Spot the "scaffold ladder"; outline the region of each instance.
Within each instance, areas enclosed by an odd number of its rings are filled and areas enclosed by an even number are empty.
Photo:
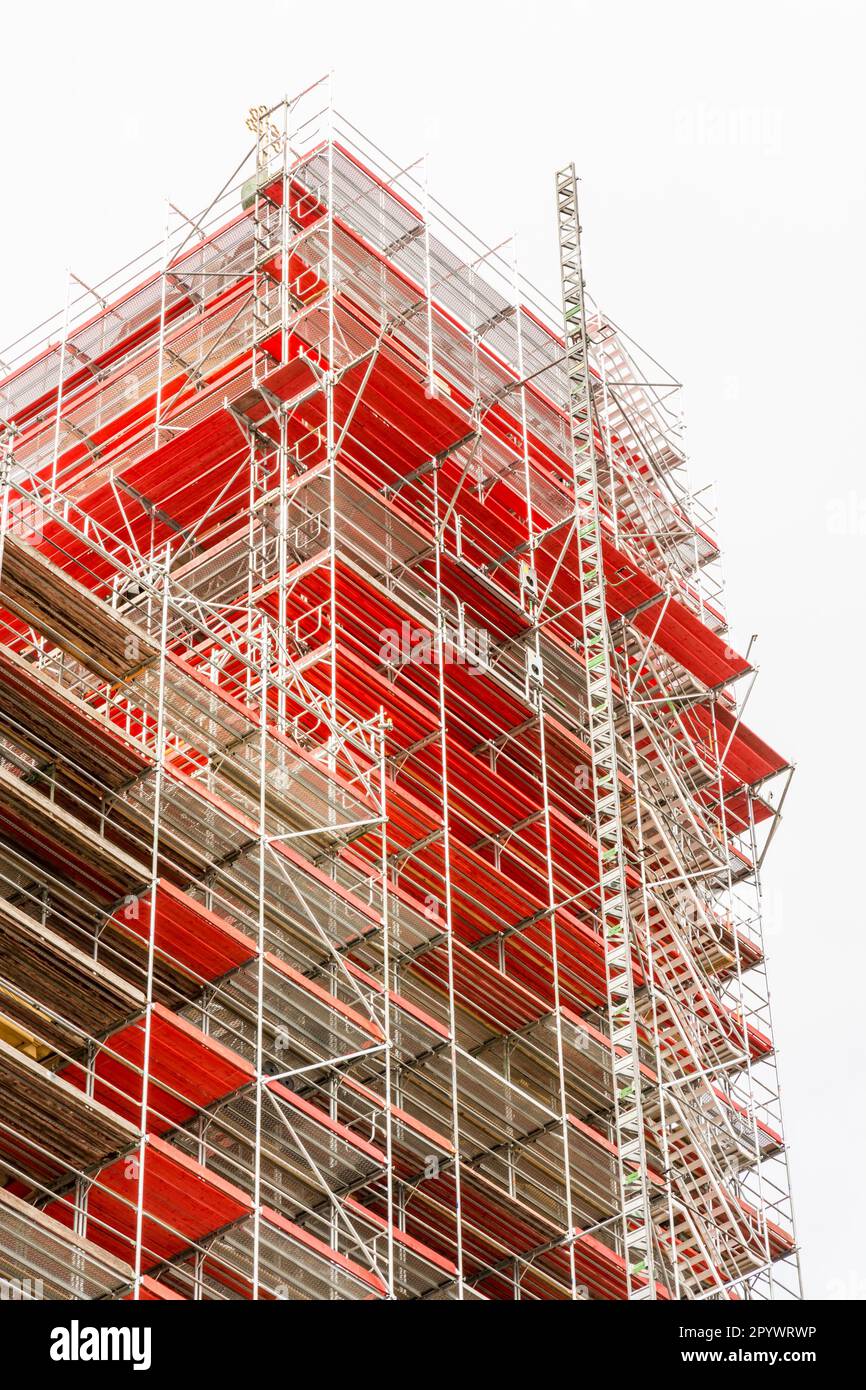
[[[591,755],[599,862],[599,907],[603,933],[608,1016],[613,1053],[613,1091],[620,1210],[628,1297],[635,1300],[655,1297],[652,1224],[649,1204],[632,955],[634,943],[626,894],[625,860],[621,829],[610,637],[606,613],[597,463],[593,429],[591,382],[588,352],[575,166],[571,165],[557,172],[556,185],[566,357],[570,410],[575,513]]]

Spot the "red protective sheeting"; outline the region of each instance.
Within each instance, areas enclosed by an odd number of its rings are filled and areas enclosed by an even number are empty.
[[[157,885],[154,921],[154,945],[158,956],[198,980],[212,982],[255,957],[256,944],[231,924],[165,880],[160,879]],[[151,919],[151,897],[149,893],[118,909],[110,920],[122,931],[135,936],[146,943],[149,938]]]
[[[144,1202],[143,1245],[145,1270],[173,1257],[192,1244],[251,1213],[251,1200],[243,1193],[157,1137],[148,1141],[144,1172]],[[128,1262],[134,1245],[139,1182],[137,1161],[131,1154],[102,1169],[89,1191],[87,1238]],[[63,1224],[72,1226],[74,1197],[67,1196],[50,1203],[45,1211]]]
[[[256,1074],[253,1067],[234,1053],[158,1003],[153,1005],[151,1016],[147,1131],[161,1134],[190,1120],[196,1113],[251,1082]],[[145,1022],[140,1019],[110,1036],[94,1062],[94,1095],[97,1100],[137,1126],[141,1112]],[[74,1063],[60,1073],[84,1090],[87,1075]]]

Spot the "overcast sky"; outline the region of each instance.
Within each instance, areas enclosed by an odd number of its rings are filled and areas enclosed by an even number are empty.
[[[799,766],[765,873],[771,911],[768,952],[806,1290],[812,1297],[866,1298],[866,1202],[859,1196],[864,1152],[864,907],[855,877],[863,862],[864,745],[862,704],[866,505],[860,401],[866,370],[864,339],[863,7],[856,3],[676,3],[672,0],[562,3],[297,3],[152,0],[140,6],[78,3],[18,5],[6,12],[0,108],[4,188],[0,343],[7,342],[62,304],[66,265],[91,284],[161,236],[166,195],[188,212],[207,204],[248,146],[245,110],[299,90],[333,66],[338,107],[403,166],[429,150],[432,193],[493,245],[516,231],[522,271],[553,294],[558,287],[552,174],[571,158],[581,174],[586,275],[595,298],[686,385],[693,476],[718,482],[733,634],[761,667],[747,721]]]

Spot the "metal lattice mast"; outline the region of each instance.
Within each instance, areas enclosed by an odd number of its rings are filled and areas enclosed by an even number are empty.
[[[606,613],[597,464],[593,433],[591,382],[588,354],[576,179],[573,164],[557,172],[556,184],[562,291],[571,430],[576,530],[597,840],[599,848],[599,913],[603,931],[608,1014],[613,1054],[613,1085],[618,1177],[628,1298],[643,1299],[655,1297],[651,1219],[648,1194],[632,954],[634,946],[626,895],[625,861],[621,827],[610,640]]]

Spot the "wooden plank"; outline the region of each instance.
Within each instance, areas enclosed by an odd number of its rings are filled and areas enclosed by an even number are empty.
[[[116,789],[134,778],[151,765],[150,756],[118,726],[101,717],[85,702],[33,663],[0,644],[0,730],[7,733],[38,762],[49,762],[53,754],[58,754],[97,782]]]
[[[140,889],[151,878],[150,869],[124,852],[96,830],[61,808],[20,777],[0,767],[0,824],[6,837],[29,852],[74,861],[70,868],[91,872],[102,884],[115,883],[128,891]]]
[[[125,679],[157,658],[158,647],[146,632],[109,606],[30,546],[23,543],[10,532],[4,538],[2,573],[0,577],[0,595],[9,610],[99,676],[112,682]]]
[[[142,992],[5,899],[0,899],[0,1013],[22,1024],[41,1041],[61,1050],[77,1050],[81,1045],[81,1031],[96,1037],[143,1009],[146,1001]],[[27,1002],[38,999],[38,1005]]]
[[[11,1143],[20,1154],[20,1146],[29,1142],[48,1152],[40,1156],[40,1165],[53,1164],[59,1173],[72,1168],[87,1168],[131,1147],[139,1136],[135,1127],[23,1053],[0,1040],[0,1091],[3,1095],[3,1112],[0,1145],[6,1151]]]

